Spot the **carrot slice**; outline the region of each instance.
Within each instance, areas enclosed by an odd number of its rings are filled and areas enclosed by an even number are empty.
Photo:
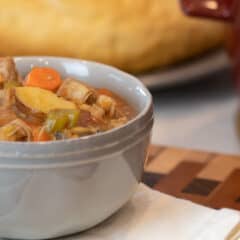
[[[45,67],[34,67],[29,73],[26,78],[24,85],[27,86],[37,87],[53,91],[54,90],[55,90],[60,86],[62,82],[60,74],[55,70],[51,68]]]
[[[101,88],[97,89],[97,92],[100,94],[106,95],[110,97],[113,97],[113,93],[109,90],[104,88]]]
[[[42,141],[48,141],[52,140],[52,139],[51,135],[46,132],[43,128],[38,126],[34,126],[34,127],[32,126],[33,141],[35,142]]]

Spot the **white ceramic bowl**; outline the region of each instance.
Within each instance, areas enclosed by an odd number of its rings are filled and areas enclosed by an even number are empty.
[[[112,67],[96,63],[72,59],[48,57],[19,57],[15,59],[19,71],[23,76],[34,66],[49,66],[55,68],[64,76],[71,76],[97,87],[105,87],[116,92],[129,102],[137,110],[138,116],[122,127],[98,135],[84,137],[79,139],[42,143],[22,143],[0,142],[0,237],[24,239],[40,239],[51,238],[74,233],[87,229],[99,223],[111,215],[127,202],[136,189],[141,178],[144,161],[146,157],[153,120],[152,98],[150,94],[140,81],[135,78]]]

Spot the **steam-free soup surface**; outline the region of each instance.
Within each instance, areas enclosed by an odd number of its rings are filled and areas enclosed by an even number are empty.
[[[83,136],[95,134],[119,127],[125,124],[135,116],[135,111],[128,103],[115,93],[105,88],[98,89],[86,84],[77,79],[70,78],[62,79],[61,75],[54,69],[46,67],[35,67],[25,76],[20,76],[16,69],[15,64],[12,58],[7,57],[5,58],[0,58],[0,140],[5,141],[46,141],[78,138]]]

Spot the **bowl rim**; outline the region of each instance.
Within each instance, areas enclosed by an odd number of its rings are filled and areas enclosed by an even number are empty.
[[[85,65],[93,66],[99,68],[104,68],[109,71],[112,71],[119,74],[123,79],[127,79],[135,83],[135,85],[139,86],[144,93],[146,97],[146,104],[142,110],[137,113],[135,117],[122,126],[103,132],[74,139],[67,139],[54,141],[40,142],[20,142],[0,141],[0,146],[4,144],[4,145],[20,147],[31,146],[35,148],[42,146],[51,145],[55,146],[60,145],[64,143],[66,144],[79,143],[87,141],[101,139],[106,136],[110,138],[115,136],[116,132],[124,132],[124,130],[132,126],[137,122],[141,120],[145,116],[149,114],[148,119],[152,118],[153,99],[151,93],[141,81],[136,77],[117,68],[103,63],[75,58],[64,57],[52,56],[38,56],[13,56],[15,62],[23,60],[40,59],[46,59],[58,61],[63,62],[61,61],[76,62],[81,63]]]

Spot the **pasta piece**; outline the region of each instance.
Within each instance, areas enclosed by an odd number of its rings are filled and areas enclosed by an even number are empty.
[[[94,134],[99,130],[97,128],[91,127],[75,127],[71,129],[66,129],[61,132],[56,132],[54,135],[56,140],[62,140],[72,138],[80,138],[78,137]]]
[[[7,124],[0,128],[0,140],[11,141],[31,141],[32,139],[32,130],[26,123],[19,119],[17,119]]]
[[[58,91],[57,90],[57,95],[69,100],[73,101],[78,104],[82,104],[86,103],[91,104],[95,102],[96,102],[97,96],[97,95],[96,91],[92,88],[78,81],[68,78],[70,79],[66,79],[60,87]]]
[[[73,135],[82,136],[93,134],[97,132],[98,130],[97,128],[89,127],[77,127],[70,129],[70,130]]]

